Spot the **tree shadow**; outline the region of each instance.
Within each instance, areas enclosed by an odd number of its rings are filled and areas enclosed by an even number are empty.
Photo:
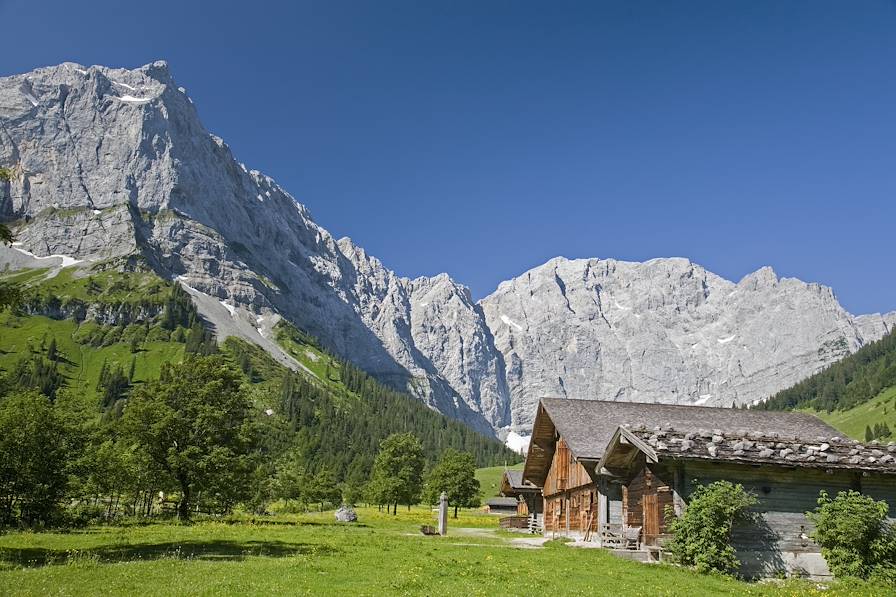
[[[112,563],[144,560],[149,561],[167,558],[173,559],[219,561],[241,561],[248,557],[289,557],[299,555],[332,555],[340,552],[335,547],[320,544],[276,541],[243,541],[209,540],[202,541],[166,542],[129,545],[112,545],[80,550],[61,550],[35,547],[23,548],[0,548],[0,562],[17,567],[28,568],[66,564],[80,561],[102,563]]]
[[[254,519],[241,520],[236,519],[217,521],[230,525],[274,526],[291,526],[300,527],[304,526],[319,527],[340,527],[363,528],[371,528],[368,524],[357,522],[348,523],[335,521],[331,522],[308,520],[299,521],[295,522],[291,521]]]
[[[770,526],[765,516],[759,512],[755,512],[750,515],[749,519],[734,529],[732,539],[737,551],[737,555],[741,562],[740,576],[748,580],[758,580],[762,578],[778,577],[787,574],[788,569],[781,552],[784,543],[782,535]]]

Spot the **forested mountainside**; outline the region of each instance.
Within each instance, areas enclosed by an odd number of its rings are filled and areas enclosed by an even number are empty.
[[[896,333],[891,332],[879,340],[871,343],[814,375],[754,406],[759,409],[778,410],[809,409],[819,412],[822,417],[854,437],[867,440],[890,437],[896,426],[896,390]]]
[[[435,411],[407,395],[387,388],[360,370],[326,352],[314,338],[285,323],[276,326],[276,337],[302,366],[293,372],[260,348],[238,338],[229,338],[219,346],[190,298],[178,283],[163,280],[134,260],[114,260],[88,266],[30,270],[2,274],[0,282],[12,282],[22,290],[22,300],[16,310],[0,312],[0,392],[34,388],[51,397],[67,389],[90,398],[99,414],[107,418],[120,417],[131,390],[159,377],[163,364],[179,362],[187,355],[221,352],[252,388],[253,401],[261,412],[266,412],[282,431],[283,442],[300,454],[310,474],[326,470],[338,481],[349,480],[359,485],[367,480],[379,442],[392,433],[411,432],[421,439],[427,463],[434,463],[446,447],[472,452],[479,467],[517,461],[519,457],[495,440]]]

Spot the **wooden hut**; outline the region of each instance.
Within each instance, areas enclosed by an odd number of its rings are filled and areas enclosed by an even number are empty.
[[[833,492],[854,489],[891,505],[891,514],[896,513],[896,446],[864,445],[834,436],[807,438],[808,434],[798,429],[799,435],[784,435],[764,431],[684,430],[665,425],[650,428],[635,425],[618,427],[596,468],[604,476],[609,476],[622,484],[622,518],[627,528],[642,528],[641,540],[648,550],[660,550],[667,530],[667,512],[681,513],[686,507],[695,482],[704,483],[723,480],[739,483],[758,498],[752,522],[735,529],[732,541],[742,565],[740,572],[747,576],[770,576],[781,572],[818,578],[830,577],[830,573],[818,546],[809,538],[813,528],[804,512],[814,509],[820,490]]]
[[[623,527],[623,484],[621,480],[596,468],[611,440],[621,425],[632,425],[648,428],[665,425],[680,429],[746,429],[795,437],[801,435],[834,437],[838,432],[817,418],[806,414],[689,406],[546,398],[539,402],[522,479],[542,488],[545,533],[581,536],[597,533],[621,531]]]
[[[485,506],[485,511],[490,514],[509,515],[516,515],[518,499],[510,497],[494,497],[487,500]]]
[[[518,501],[516,514],[520,516],[527,516],[531,514],[538,514],[542,513],[543,502],[540,488],[528,481],[523,480],[523,471],[508,470],[503,472],[500,491],[501,496],[516,498]]]

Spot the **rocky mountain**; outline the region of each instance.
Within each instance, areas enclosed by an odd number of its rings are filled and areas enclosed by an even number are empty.
[[[557,258],[502,285],[482,302],[488,324],[505,361],[513,425],[524,428],[531,423],[539,397],[546,395],[567,397],[594,396],[602,399],[721,406],[739,405],[765,399],[885,334],[896,322],[896,314],[853,317],[841,307],[830,288],[789,278],[779,278],[771,268],[762,268],[737,283],[730,282],[685,259],[657,259],[642,263],[592,259],[572,260]]]
[[[760,400],[881,336],[896,323],[896,314],[853,317],[842,309],[829,288],[778,277],[765,268],[733,284],[684,259],[659,259],[644,263],[556,259],[498,287],[497,291],[477,304],[467,289],[446,275],[411,280],[395,274],[348,239],[337,240],[312,220],[308,210],[268,177],[237,162],[227,144],[204,129],[192,100],[173,78],[166,63],[158,62],[133,70],[66,64],[0,79],[0,166],[10,169],[10,181],[0,181],[0,218],[13,223],[19,244],[0,251],[0,267],[84,267],[111,260],[132,267],[142,265],[183,284],[221,336],[238,335],[264,347],[283,363],[300,367],[272,338],[272,327],[281,316],[321,340],[324,345],[392,386],[410,391],[432,407],[485,432],[526,432],[541,395],[727,405]]]

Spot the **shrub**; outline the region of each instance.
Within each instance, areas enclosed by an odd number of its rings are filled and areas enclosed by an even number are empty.
[[[741,485],[723,481],[718,481],[708,485],[695,487],[685,513],[670,523],[669,530],[674,536],[667,548],[680,564],[694,567],[700,572],[716,571],[726,573],[734,572],[740,565],[731,542],[731,534],[735,524],[750,521],[749,509],[758,502],[756,497],[745,491]]]
[[[836,577],[851,577],[880,580],[892,583],[896,580],[896,529],[887,522],[888,504],[883,501],[876,501],[869,496],[851,490],[839,492],[833,499],[824,490],[819,495],[817,509],[806,514],[815,526],[812,537],[819,545],[831,571]]]

